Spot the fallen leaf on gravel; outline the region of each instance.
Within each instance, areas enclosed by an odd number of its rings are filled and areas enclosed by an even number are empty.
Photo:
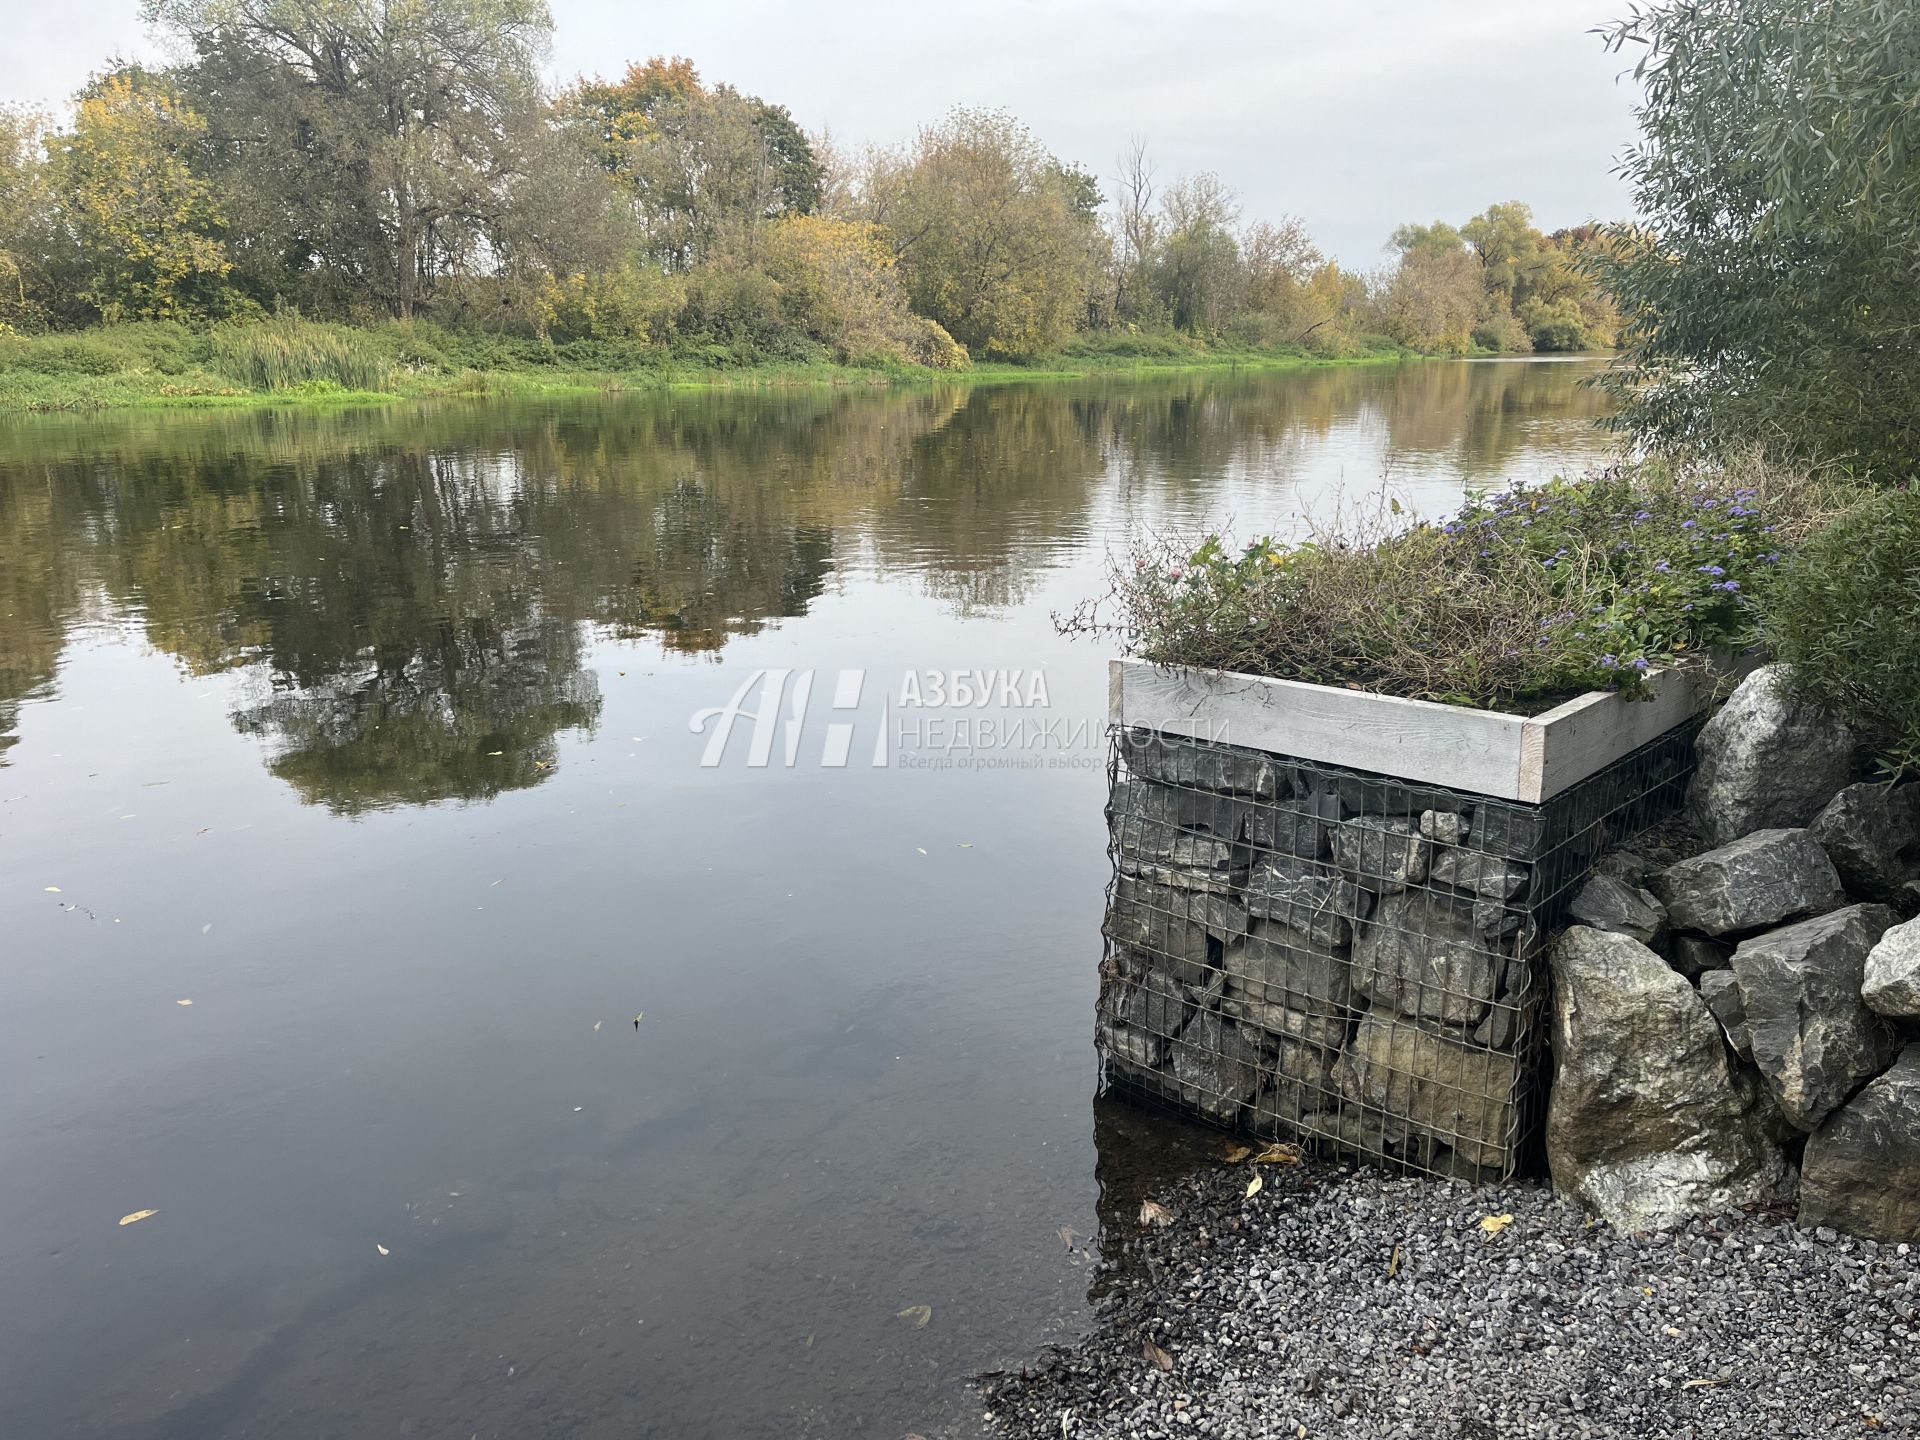
[[[1249,1147],[1235,1144],[1229,1144],[1224,1153],[1225,1162],[1229,1164],[1235,1164],[1249,1156],[1252,1152]]]
[[[123,1216],[117,1223],[122,1227],[130,1225],[150,1217],[158,1213],[157,1209],[144,1209]]]
[[[1480,1228],[1489,1235],[1498,1234],[1513,1223],[1515,1217],[1510,1213],[1498,1215],[1491,1215],[1484,1217],[1480,1223]]]
[[[1170,1354],[1149,1340],[1143,1342],[1143,1357],[1156,1368],[1166,1372],[1174,1368],[1174,1361]]]
[[[1246,1198],[1251,1198],[1259,1193],[1263,1187],[1263,1180],[1256,1172],[1245,1190]]]
[[[1683,1383],[1682,1389],[1687,1390],[1720,1386],[1730,1382],[1731,1376],[1721,1376],[1717,1377],[1689,1379]]]
[[[914,1305],[897,1312],[897,1317],[907,1322],[910,1327],[916,1329],[925,1329],[932,1317],[932,1308],[926,1305]]]
[[[1294,1146],[1282,1143],[1267,1146],[1254,1160],[1254,1164],[1300,1164],[1302,1158],[1299,1150]]]
[[[1167,1227],[1173,1223],[1173,1214],[1163,1206],[1150,1200],[1142,1201],[1138,1222],[1144,1225],[1159,1227]]]
[[[1400,1248],[1395,1246],[1390,1257],[1389,1272],[1389,1278],[1396,1277],[1400,1262]]]

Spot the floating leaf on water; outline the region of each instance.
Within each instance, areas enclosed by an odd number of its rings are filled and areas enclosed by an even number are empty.
[[[1058,1228],[1057,1233],[1068,1250],[1072,1249],[1077,1238],[1076,1233],[1071,1227],[1063,1226]]]
[[[1245,1193],[1246,1198],[1251,1198],[1257,1195],[1263,1189],[1263,1181],[1260,1175],[1256,1171],[1247,1187]]]
[[[1243,1145],[1230,1144],[1225,1148],[1224,1157],[1227,1164],[1235,1164],[1252,1154],[1251,1148]]]
[[[923,847],[916,847],[918,853],[924,856],[928,854],[928,851]]]
[[[1171,1371],[1174,1367],[1174,1361],[1170,1354],[1150,1340],[1145,1340],[1143,1344],[1143,1357],[1156,1368],[1163,1371]]]
[[[644,1012],[638,1012],[633,1019],[633,1026],[637,1029],[644,1017]]]
[[[1515,1217],[1510,1213],[1496,1215],[1490,1215],[1483,1218],[1480,1223],[1480,1228],[1486,1233],[1490,1235],[1498,1234],[1512,1224]]]
[[[597,1020],[593,1024],[592,1030],[596,1032],[600,1031],[602,1027],[602,1022]]]
[[[390,1254],[389,1248],[376,1242],[376,1249],[378,1254],[384,1257]]]
[[[813,1348],[815,1341],[817,1332],[810,1332],[804,1342],[804,1348],[809,1349]]]
[[[207,922],[201,928],[201,933],[204,935],[209,933],[213,927],[212,922]]]
[[[1254,1164],[1299,1164],[1302,1160],[1301,1152],[1294,1146],[1283,1143],[1276,1143],[1266,1147],[1254,1160]]]
[[[182,998],[175,1001],[176,1006],[189,1007],[195,1004],[191,998]]]
[[[487,753],[490,758],[503,756],[506,752],[496,750],[498,751],[488,752]]]
[[[128,1214],[120,1218],[118,1225],[124,1227],[139,1222],[158,1213],[157,1209],[143,1209]]]
[[[1173,1215],[1168,1209],[1154,1201],[1146,1200],[1142,1202],[1139,1214],[1139,1222],[1144,1225],[1158,1227],[1167,1227],[1173,1224]]]
[[[959,848],[975,848],[974,844],[971,842],[960,842]]]
[[[44,886],[45,893],[63,893],[60,886]]]
[[[930,1322],[933,1313],[931,1307],[923,1304],[910,1306],[898,1312],[896,1317],[904,1320],[912,1329],[924,1329]]]

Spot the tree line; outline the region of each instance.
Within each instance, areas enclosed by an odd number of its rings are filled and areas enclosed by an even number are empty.
[[[785,107],[702,77],[688,60],[656,58],[552,91],[540,79],[553,22],[542,0],[144,0],[145,19],[185,58],[163,69],[118,64],[91,80],[64,118],[0,109],[0,328],[28,333],[139,319],[209,324],[282,312],[362,323],[418,320],[509,344],[667,350],[725,364],[787,359],[962,366],[971,358],[1024,359],[1078,346],[1142,355],[1199,344],[1348,354],[1392,344],[1431,353],[1609,348],[1618,321],[1589,263],[1604,240],[1596,226],[1543,235],[1522,203],[1497,204],[1466,223],[1404,226],[1377,272],[1352,272],[1323,254],[1297,219],[1245,220],[1234,193],[1211,173],[1161,180],[1143,143],[1132,146],[1109,180],[1057,156],[1006,113],[959,108],[898,149],[847,150],[802,128]]]

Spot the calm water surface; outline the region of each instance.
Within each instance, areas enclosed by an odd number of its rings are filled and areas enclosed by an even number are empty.
[[[1138,1203],[1128,1179],[1176,1138],[1095,1102],[1091,1036],[1103,885],[1103,647],[1058,639],[1049,617],[1097,588],[1109,549],[1133,534],[1226,521],[1252,535],[1379,489],[1438,512],[1463,491],[1601,459],[1587,364],[1530,361],[887,394],[713,395],[323,414],[133,415],[0,424],[0,1435],[11,1437],[775,1437],[968,1433],[967,1376],[1072,1332],[1087,1312],[1088,1241]],[[793,764],[748,765],[753,720],[739,718],[718,766],[689,719],[780,668],[816,679]],[[936,705],[925,672],[1020,670],[1019,699],[1041,673],[1046,707]],[[1014,734],[968,754],[959,722],[986,718]],[[833,719],[852,727],[848,765],[819,764]],[[865,672],[858,705],[830,709],[849,670]],[[910,670],[927,707],[900,705]]]

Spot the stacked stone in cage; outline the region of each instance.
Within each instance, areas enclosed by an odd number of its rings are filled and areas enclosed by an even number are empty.
[[[1556,905],[1609,839],[1608,818],[1641,824],[1662,787],[1671,803],[1684,751],[1544,807],[1526,806],[1148,732],[1118,733],[1109,814],[1114,867],[1097,1034],[1109,1079],[1215,1123],[1426,1171],[1479,1179],[1513,1174],[1535,1119],[1544,986],[1541,944]]]

